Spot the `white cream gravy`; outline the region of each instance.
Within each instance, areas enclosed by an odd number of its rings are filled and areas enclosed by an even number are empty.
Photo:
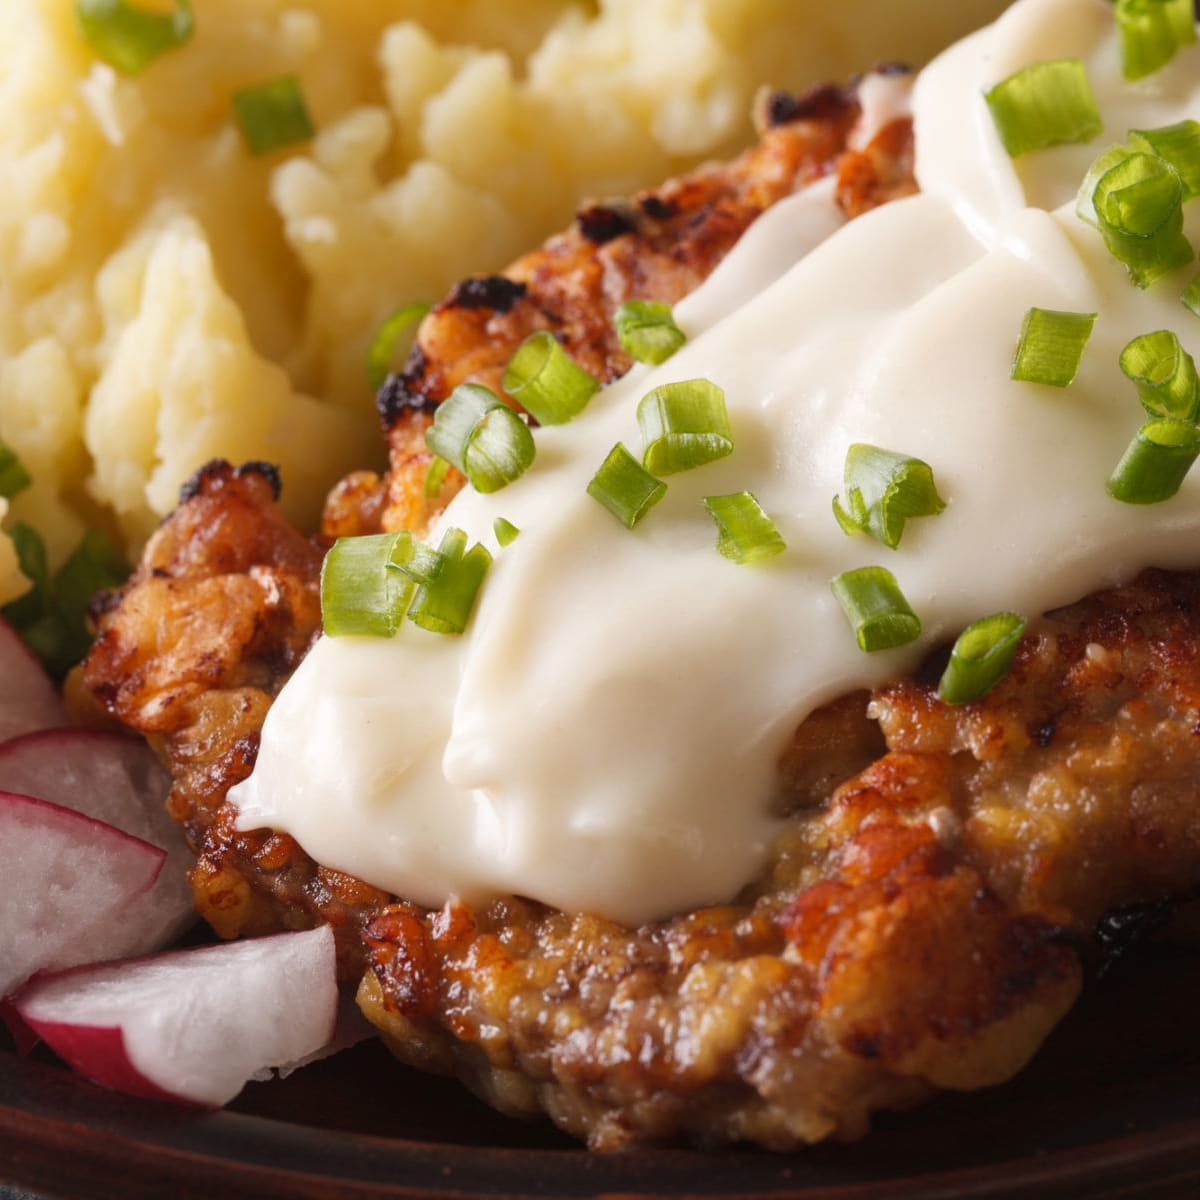
[[[269,712],[255,774],[234,791],[242,826],[287,830],[319,861],[425,905],[512,892],[634,924],[730,897],[760,868],[776,829],[767,812],[779,753],[804,715],[836,695],[901,675],[979,616],[1009,608],[1033,616],[1151,566],[1186,567],[1200,563],[1200,470],[1171,501],[1145,509],[1109,498],[1104,483],[1143,418],[1135,392],[1116,367],[1120,348],[1137,333],[1168,327],[1200,356],[1200,322],[1178,303],[1191,267],[1141,292],[1073,210],[1074,193],[1090,161],[1129,130],[1200,115],[1200,50],[1192,46],[1161,72],[1133,86],[1121,80],[1109,6],[1098,0],[1021,0],[995,24],[954,47],[921,74],[913,98],[922,193],[842,225],[827,180],[767,212],[699,292],[676,309],[691,342],[663,367],[634,369],[569,426],[537,430],[538,461],[525,477],[491,498],[464,491],[441,518],[498,552],[465,637],[435,636],[408,624],[393,640],[321,639]],[[584,491],[614,441],[640,452],[635,405],[652,385],[704,376],[725,389],[737,446],[725,460],[669,479],[669,494],[633,533],[624,529]],[[1089,146],[1054,148],[1012,162],[1000,147],[981,93],[1029,61],[1067,55],[1084,58],[1105,119],[1105,133]],[[927,460],[949,505],[940,516],[911,521],[898,551],[841,532],[830,513],[849,443],[863,440]],[[871,563],[889,566],[924,625],[921,640],[899,651],[861,653],[828,584],[837,573]],[[1024,312],[1031,306],[1100,313],[1077,381],[1066,391],[1009,380],[1010,362]],[[769,562],[740,567],[720,556],[701,496],[751,489],[780,528],[789,549]],[[499,552],[491,528],[501,514],[523,531]],[[1188,232],[1197,241],[1200,205],[1190,205]]]

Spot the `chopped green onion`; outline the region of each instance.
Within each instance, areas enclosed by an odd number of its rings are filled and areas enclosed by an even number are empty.
[[[667,475],[701,466],[726,456],[732,452],[734,443],[723,390],[705,378],[683,382],[664,384],[648,393],[639,403],[637,414],[644,447],[643,464],[653,475]]]
[[[454,635],[461,634],[466,628],[484,578],[492,561],[492,555],[478,542],[465,554],[466,536],[460,529],[452,528],[446,532],[436,554],[436,560],[426,580],[418,589],[408,610],[408,618],[421,627],[432,632]]]
[[[1107,490],[1115,499],[1132,504],[1150,504],[1165,501],[1176,494],[1193,463],[1200,454],[1200,428],[1190,422],[1174,419],[1161,419],[1143,425],[1125,452],[1108,482]]]
[[[753,495],[746,490],[728,495],[704,497],[702,502],[717,524],[718,532],[717,548],[722,555],[740,564],[752,563],[779,554],[787,547],[773,522]]]
[[[937,515],[946,507],[938,493],[931,467],[921,460],[867,444],[855,443],[848,448],[844,470],[844,483],[849,509],[844,508],[839,497],[833,499],[834,516],[845,533],[867,533],[893,550],[898,546],[908,518]]]
[[[464,474],[478,492],[487,493],[497,491],[521,476],[534,461],[535,451],[533,436],[525,422],[493,392],[481,384],[460,384],[437,408],[433,425],[426,431],[426,445],[433,453],[447,460]]]
[[[913,642],[920,635],[921,623],[906,601],[892,573],[884,567],[869,566],[843,573],[831,581],[831,587],[854,631],[860,650],[871,652],[895,648]]]
[[[413,581],[393,568],[410,553],[413,541],[411,534],[402,531],[395,533],[339,538],[326,554],[321,573],[320,590],[324,632],[330,636],[354,636],[391,637],[397,632],[413,592]]]
[[[426,302],[416,302],[402,307],[391,313],[379,326],[367,350],[364,366],[368,382],[373,391],[378,391],[393,368],[402,344],[407,344],[406,335],[428,314],[432,306]]]
[[[956,640],[947,666],[938,684],[938,695],[946,704],[959,705],[979,699],[994,687],[1009,671],[1027,623],[1022,616],[1009,612],[1000,612],[974,622]]]
[[[646,470],[628,451],[623,444],[617,443],[610,452],[585,490],[631,530],[666,493],[667,485]]]
[[[1188,119],[1172,125],[1148,130],[1130,130],[1130,143],[1136,150],[1154,154],[1170,163],[1177,171],[1183,184],[1185,201],[1200,194],[1200,122]]]
[[[597,379],[577,364],[550,332],[542,330],[528,336],[510,359],[503,378],[503,389],[542,425],[562,424],[568,422],[581,413],[601,385]]]
[[[1098,178],[1091,200],[1096,220],[1110,253],[1125,265],[1136,285],[1143,288],[1194,258],[1192,248],[1183,235],[1182,184],[1178,173],[1169,163],[1155,155],[1134,152],[1119,160]]]
[[[0,498],[11,499],[32,484],[31,478],[15,452],[0,440]]]
[[[1099,229],[1100,222],[1095,209],[1095,194],[1098,183],[1108,171],[1130,157],[1135,151],[1126,146],[1111,146],[1091,164],[1077,193],[1076,212],[1080,219]]]
[[[614,316],[614,325],[620,343],[627,353],[637,361],[657,365],[669,359],[688,339],[674,321],[672,309],[668,304],[656,301],[632,300],[621,304]]]
[[[1180,47],[1195,40],[1193,0],[1116,0],[1115,15],[1121,42],[1123,73],[1126,79],[1135,80],[1155,72],[1169,61]]]
[[[1070,58],[1031,64],[1010,76],[984,94],[1002,143],[1012,158],[1053,145],[1089,141],[1102,131],[1102,122],[1084,65],[1079,59]]]
[[[1120,355],[1119,364],[1122,371],[1136,386],[1142,405],[1151,417],[1168,418],[1194,422],[1200,414],[1200,383],[1193,358],[1183,349],[1176,334],[1166,329],[1138,336],[1128,343]]]
[[[425,498],[430,499],[435,499],[439,496],[451,464],[446,459],[439,457],[434,457],[430,464],[426,474],[423,491]]]
[[[190,0],[176,0],[170,13],[149,11],[122,0],[76,0],[75,11],[84,38],[98,57],[123,74],[135,76],[164,54],[178,48],[192,37],[194,30],[194,20]]]
[[[234,91],[233,104],[239,127],[250,151],[256,155],[265,154],[309,139],[316,133],[298,81],[293,74],[273,81]]]
[[[493,531],[498,543],[501,548],[505,548],[518,538],[521,531],[504,517],[497,517],[493,524]]]
[[[1181,295],[1181,302],[1195,315],[1200,316],[1200,274],[1197,274],[1188,285]]]
[[[1097,315],[1032,308],[1025,314],[1011,372],[1012,380],[1033,382],[1062,388],[1070,385],[1074,380]]]
[[[426,584],[437,571],[441,553],[405,531],[392,557],[387,564],[389,570],[401,572],[417,585]],[[451,530],[454,538],[449,547],[456,553],[461,553],[466,548],[466,535],[460,530]]]

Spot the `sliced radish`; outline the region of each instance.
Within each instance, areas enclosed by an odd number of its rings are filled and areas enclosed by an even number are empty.
[[[180,829],[163,807],[170,785],[169,776],[147,744],[124,736],[79,729],[63,729],[31,733],[0,744],[0,790],[33,796],[76,811],[163,849],[168,858],[154,886],[129,909],[121,923],[109,926],[107,939],[90,938],[88,953],[73,960],[73,964],[142,955],[172,943],[196,920],[187,873],[194,861]]]
[[[0,741],[34,730],[66,726],[69,722],[56,688],[40,664],[10,625],[0,619],[0,680],[4,681],[0,694]]]
[[[124,912],[153,885],[166,856],[161,849],[71,810],[29,797],[0,792],[0,871],[3,875],[5,900],[0,913],[0,996],[6,995],[38,969],[68,967],[89,959],[89,942],[104,940],[111,923],[122,921]]]
[[[233,1098],[254,1074],[264,1068],[301,1059],[317,1051],[332,1038],[338,1002],[334,938],[329,926],[318,929],[169,953],[130,962],[85,967],[35,980],[14,1002],[20,1017],[62,1057],[95,1082],[132,1094],[181,1100],[216,1107]]]
[[[254,1082],[268,1082],[276,1076],[283,1080],[296,1071],[312,1063],[332,1056],[365,1041],[378,1037],[380,1031],[364,1017],[352,993],[340,995],[333,1033],[329,1040],[317,1050],[298,1059],[258,1071],[251,1077]],[[0,1017],[4,1011],[0,1006]]]

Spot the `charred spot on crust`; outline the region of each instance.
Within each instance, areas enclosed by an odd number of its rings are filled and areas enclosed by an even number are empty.
[[[783,91],[771,93],[766,100],[765,109],[767,127],[772,128],[801,120],[819,120],[832,118],[844,110],[849,101],[846,90],[839,86],[831,84],[820,84],[801,94],[795,94]]]
[[[651,193],[639,198],[638,203],[641,209],[646,215],[655,220],[664,221],[669,219],[677,214],[678,208],[676,203],[666,200],[655,194]]]
[[[575,216],[581,235],[593,244],[603,244],[619,236],[636,231],[636,224],[632,213],[623,207],[601,204],[591,204],[579,210]]]
[[[201,494],[210,487],[219,487],[228,481],[235,481],[250,475],[257,475],[268,483],[276,500],[280,497],[282,486],[281,476],[278,467],[265,461],[253,460],[235,469],[226,459],[213,459],[198,469],[180,488],[179,503],[184,504]]]
[[[424,357],[419,348],[415,348],[405,372],[389,374],[376,395],[376,408],[386,428],[391,428],[407,412],[432,411],[438,404],[430,395],[411,386],[410,381],[423,375]]]
[[[499,313],[507,313],[526,293],[526,285],[502,275],[492,275],[468,278],[456,285],[445,303],[445,307],[460,307],[469,309],[490,308]]]
[[[1045,749],[1049,747],[1056,731],[1057,722],[1055,718],[1050,718],[1036,729],[1034,733],[1034,737],[1039,747]]]
[[[213,459],[199,468],[181,487],[179,497],[180,504],[184,504],[202,493],[209,482],[218,480],[232,472],[232,465],[226,459]]]
[[[253,460],[244,464],[236,470],[234,474],[235,478],[241,478],[247,475],[254,474],[264,479],[270,485],[275,501],[279,500],[282,490],[282,480],[279,468],[274,464],[259,460]]]

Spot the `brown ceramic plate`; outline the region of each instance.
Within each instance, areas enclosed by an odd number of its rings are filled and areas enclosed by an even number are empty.
[[[1090,987],[1085,998],[1028,1070],[1011,1085],[968,1096],[949,1096],[912,1113],[884,1115],[866,1141],[785,1156],[739,1150],[708,1154],[680,1149],[592,1156],[546,1125],[508,1122],[450,1083],[399,1068],[376,1044],[364,1045],[272,1084],[252,1084],[229,1110],[212,1115],[121,1097],[79,1080],[43,1054],[19,1060],[8,1043],[0,1044],[0,1180],[52,1196],[116,1199],[204,1196],[228,1200],[256,1198],[691,1195],[855,1200],[870,1197],[1142,1196],[1175,1197],[1200,1194],[1200,951],[1160,944],[1140,948]]]

